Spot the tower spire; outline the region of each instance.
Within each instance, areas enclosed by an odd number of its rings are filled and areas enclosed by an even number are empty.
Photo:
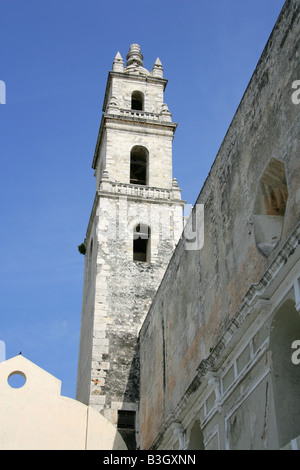
[[[126,57],[127,62],[126,67],[131,66],[129,65],[135,64],[140,66],[143,67],[143,56],[141,52],[141,49],[139,44],[134,43],[134,44],[131,45],[128,53]]]

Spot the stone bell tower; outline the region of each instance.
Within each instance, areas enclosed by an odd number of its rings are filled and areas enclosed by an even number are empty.
[[[128,53],[126,66],[118,51],[108,76],[103,106],[103,113],[92,164],[96,179],[96,192],[85,240],[85,262],[80,343],[77,384],[77,399],[94,407],[119,428],[125,437],[134,438],[137,416],[139,393],[139,369],[138,332],[161,281],[173,251],[182,233],[184,203],[176,180],[172,174],[172,143],[177,124],[173,122],[168,106],[164,102],[164,91],[168,81],[163,78],[163,69],[160,59],[155,60],[151,73],[143,67],[143,58],[139,44],[132,44]],[[133,442],[127,439],[129,447],[134,447]]]

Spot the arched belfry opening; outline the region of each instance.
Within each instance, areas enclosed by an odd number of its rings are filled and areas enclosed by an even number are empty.
[[[142,92],[138,91],[133,91],[131,97],[131,109],[134,110],[143,111],[144,109],[144,95]]]
[[[146,148],[141,146],[134,146],[131,151],[130,158],[130,184],[147,185],[148,183],[148,162],[149,158],[148,156],[148,152]]]
[[[133,234],[133,261],[147,262],[149,263],[151,258],[150,247],[150,239],[151,231],[149,226],[145,224],[139,224],[135,226]]]

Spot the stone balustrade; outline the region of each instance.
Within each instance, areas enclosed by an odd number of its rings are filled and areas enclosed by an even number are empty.
[[[111,188],[111,192],[122,195],[133,196],[138,196],[146,198],[172,199],[172,190],[158,188],[146,186],[141,186],[133,184],[128,184],[114,183],[110,183]]]
[[[160,120],[161,119],[161,115],[156,113],[149,112],[136,110],[130,110],[120,109],[119,111],[121,116],[130,117],[149,119],[156,121]]]

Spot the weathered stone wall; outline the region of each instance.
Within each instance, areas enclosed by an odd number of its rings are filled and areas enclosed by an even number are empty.
[[[148,185],[152,187],[171,189],[172,183],[172,153],[173,131],[169,129],[157,128],[149,129],[142,127],[139,122],[137,126],[132,122],[127,124],[121,121],[119,124],[116,117],[113,121],[108,123],[107,130],[106,157],[106,163],[105,167],[111,180],[130,184],[130,154],[133,147],[137,145],[145,147],[149,153],[149,170]]]
[[[76,398],[80,401],[85,404],[89,403],[91,376],[91,366],[92,358],[93,336],[94,316],[95,296],[95,279],[96,269],[97,249],[96,226],[95,221],[91,225],[89,239],[85,241],[87,253],[85,257],[84,270],[84,282],[82,298],[81,332],[80,336],[79,353],[79,358],[77,374]]]
[[[100,379],[100,374],[96,371],[102,368],[98,364],[93,367],[92,378],[100,380],[99,384],[93,386],[91,394],[97,394],[101,389],[101,395],[106,396],[106,405],[110,406],[112,402],[136,402],[138,397],[138,379],[130,379],[127,385],[129,371],[132,377],[138,377],[137,364],[133,365],[137,333],[146,314],[164,273],[175,244],[173,231],[168,240],[163,238],[162,233],[154,231],[155,225],[151,223],[151,219],[163,220],[163,212],[167,213],[178,237],[182,228],[182,223],[178,226],[179,219],[174,218],[172,212],[180,211],[180,206],[162,205],[158,203],[146,204],[142,201],[110,197],[100,198],[97,216],[98,222],[97,232],[98,246],[95,311],[94,334],[96,340],[100,330],[105,336],[109,352],[108,366],[105,371],[106,379]],[[139,221],[148,222],[153,229],[150,236],[151,250],[151,263],[133,262],[133,229]],[[125,233],[125,225],[119,232],[120,226],[115,226],[116,221],[125,221],[129,232]],[[102,351],[95,346],[93,360],[97,363],[97,353],[102,356]],[[114,226],[118,232],[114,234]],[[97,346],[95,339],[93,344]]]
[[[299,134],[300,115],[299,106],[292,102],[292,83],[300,78],[300,64],[299,60],[300,40],[299,1],[287,1],[264,51],[198,198],[197,204],[204,204],[204,247],[197,251],[187,251],[184,239],[178,244],[140,333],[141,371],[140,431],[142,448],[150,448],[164,428],[167,418],[173,412],[195,378],[198,366],[208,358],[233,318],[243,298],[253,284],[258,282],[272,261],[280,251],[299,222],[300,216],[300,203],[299,190],[300,172],[299,157],[300,153]],[[284,163],[285,174],[274,175],[288,191],[287,204],[282,206],[284,214],[281,235],[272,248],[259,245],[256,215],[257,198],[262,186],[274,195],[272,182],[265,184],[264,177],[267,168],[273,168],[271,159]],[[262,382],[256,392],[260,397],[260,401],[253,395],[247,405],[249,409],[258,402],[263,414],[266,384]],[[266,208],[263,216],[269,228],[269,213]]]
[[[112,193],[100,194],[95,204],[95,214],[86,243],[87,247],[82,319],[77,388],[77,399],[92,406],[117,426],[118,410],[137,411],[139,396],[139,350],[137,342],[138,332],[145,317],[163,276],[176,243],[182,233],[183,223],[182,213],[183,203],[179,201],[165,201],[145,200],[141,197],[120,197]],[[150,241],[150,259],[148,263],[133,261],[133,229],[139,221],[151,227]]]
[[[137,90],[143,93],[144,97],[144,111],[152,113],[160,113],[162,108],[164,97],[164,92],[165,84],[163,80],[158,86],[157,80],[153,83],[149,82],[146,83],[142,80],[139,82],[133,78],[128,77],[124,84],[124,76],[120,75],[113,80],[111,95],[116,97],[118,103],[118,107],[125,109],[131,109],[131,93]]]

